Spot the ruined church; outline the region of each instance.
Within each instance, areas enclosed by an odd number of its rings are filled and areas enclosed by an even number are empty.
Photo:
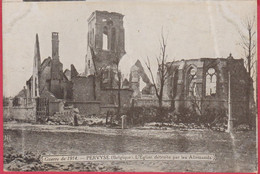
[[[142,65],[139,60],[132,66],[129,79],[123,78],[118,66],[121,59],[126,54],[125,47],[125,31],[123,23],[123,15],[115,12],[99,11],[94,11],[88,19],[87,46],[87,53],[85,59],[85,71],[80,74],[72,63],[70,70],[63,70],[62,58],[59,57],[59,35],[56,31],[52,33],[52,56],[45,59],[41,62],[40,50],[38,36],[36,34],[35,53],[33,67],[33,73],[30,79],[26,83],[26,98],[33,98],[42,97],[54,102],[58,100],[64,101],[65,105],[71,105],[78,108],[81,114],[88,115],[99,115],[108,111],[115,111],[118,107],[119,99],[122,107],[130,107],[134,101],[136,106],[153,106],[159,104],[154,93],[154,86],[146,74]],[[226,58],[209,58],[189,59],[166,63],[169,77],[164,87],[163,100],[163,106],[178,110],[185,108],[200,106],[196,109],[203,110],[214,107],[226,109],[230,106],[235,116],[241,118],[247,113],[245,89],[248,83],[247,74],[242,59],[234,59],[231,55]],[[141,90],[140,81],[145,82],[145,87]],[[120,90],[120,98],[118,96]]]
[[[246,121],[247,117],[244,116],[248,114],[247,94],[246,90],[248,86],[248,75],[244,65],[244,59],[234,59],[231,54],[226,58],[205,58],[195,59],[176,61],[172,63],[168,63],[167,66],[170,78],[168,78],[164,87],[164,94],[163,96],[164,100],[171,102],[171,106],[177,111],[184,108],[190,108],[202,113],[210,109],[222,110],[226,112],[231,112],[234,118],[241,121]]]
[[[105,113],[109,110],[114,111],[118,106],[118,91],[120,91],[120,100],[121,106],[129,106],[133,91],[130,87],[130,83],[128,79],[122,79],[120,70],[118,68],[118,64],[125,53],[124,40],[123,14],[96,11],[94,11],[88,20],[88,38],[87,52],[85,62],[85,72],[79,74],[78,72],[72,63],[70,70],[67,69],[63,72],[63,66],[60,61],[59,52],[59,36],[57,32],[52,32],[52,57],[48,57],[42,63],[41,61],[38,35],[36,35],[35,52],[33,68],[33,74],[27,82],[27,98],[44,97],[51,101],[64,100],[66,105],[72,105],[78,108],[81,114],[91,115],[96,114]]]

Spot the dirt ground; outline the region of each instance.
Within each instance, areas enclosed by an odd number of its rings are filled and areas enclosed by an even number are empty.
[[[155,130],[123,129],[114,129],[102,127],[90,127],[84,126],[80,127],[51,125],[41,125],[6,123],[4,125],[4,154],[9,150],[5,147],[12,147],[18,153],[23,153],[29,151],[36,154],[65,155],[111,154],[123,154],[152,153],[213,153],[217,156],[215,161],[141,161],[113,162],[102,162],[102,166],[117,166],[121,171],[152,172],[150,171],[159,172],[257,172],[256,142],[256,133],[253,131],[242,131],[231,134],[224,132],[217,132],[207,129],[185,130],[184,131],[167,129],[168,130]],[[8,165],[4,163],[4,167]]]

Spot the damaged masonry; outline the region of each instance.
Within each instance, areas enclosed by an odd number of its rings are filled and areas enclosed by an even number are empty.
[[[137,2],[128,1],[112,2],[99,1],[95,2],[80,1],[76,2],[35,2],[31,3],[15,2],[4,2],[3,21],[3,37],[4,93],[3,120],[4,142],[3,167],[5,171],[45,171],[52,172],[61,171],[100,172],[236,172],[249,173],[257,172],[257,116],[256,65],[256,36],[254,23],[248,23],[252,28],[243,25],[243,18],[255,9],[256,2],[251,1],[215,1],[177,1],[167,1]],[[250,42],[253,49],[248,51],[243,48]]]
[[[119,62],[126,53],[125,46],[125,31],[123,23],[123,15],[115,12],[99,11],[94,11],[88,19],[88,26],[87,51],[85,59],[85,71],[80,74],[72,63],[70,69],[63,70],[62,57],[59,56],[59,32],[52,32],[52,56],[41,61],[40,46],[38,33],[36,37],[33,64],[33,71],[32,75],[26,83],[26,87],[16,96],[10,100],[9,104],[4,109],[6,120],[11,119],[46,123],[50,120],[59,120],[54,124],[74,124],[83,123],[89,116],[95,116],[98,118],[105,118],[106,122],[120,121],[121,115],[126,115],[127,122],[133,124],[141,124],[167,119],[171,115],[174,122],[206,123],[223,122],[226,126],[232,112],[232,124],[254,124],[254,119],[248,119],[252,108],[248,108],[246,89],[249,83],[243,59],[234,59],[231,54],[226,58],[208,58],[188,59],[166,63],[167,72],[169,77],[165,82],[162,98],[162,108],[159,114],[160,119],[158,119],[158,99],[156,96],[155,85],[147,75],[143,66],[139,60],[131,67],[129,78],[125,78],[119,68]],[[140,85],[141,81],[145,84],[142,89]],[[251,106],[254,106],[253,97],[249,97],[252,99]],[[253,96],[253,87],[250,87],[251,93]],[[75,112],[77,116],[72,116]],[[192,116],[188,116],[191,112]]]

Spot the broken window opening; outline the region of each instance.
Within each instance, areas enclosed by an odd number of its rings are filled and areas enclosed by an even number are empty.
[[[146,83],[144,82],[142,78],[140,79],[139,88],[141,93],[142,91],[146,86]]]
[[[192,67],[191,67],[188,72],[188,80],[187,78],[188,82],[188,86],[187,84],[188,88],[188,96],[198,96],[197,89],[196,81],[197,81],[196,69]]]
[[[115,51],[115,47],[116,43],[115,44],[116,40],[116,29],[114,28],[112,28],[112,32],[111,43],[111,50],[114,51]]]
[[[102,76],[103,80],[102,78],[102,83],[104,84],[108,84],[110,80],[109,77],[109,71],[107,70],[105,71],[103,71]]]
[[[216,72],[214,68],[209,68],[206,74],[206,96],[215,96],[216,94],[216,89],[217,79]]]
[[[177,84],[178,80],[178,70],[175,70],[172,80],[172,88],[173,86],[172,91],[172,98],[174,99],[176,97],[177,93],[177,88],[178,82]]]
[[[133,82],[137,82],[135,83],[139,82],[139,75],[137,71],[133,71],[131,75],[132,79],[130,80]]]
[[[90,69],[90,60],[88,60],[88,66]]]
[[[102,48],[104,50],[108,50],[108,30],[106,26],[105,26],[103,30],[103,40],[102,38],[103,42],[102,45],[103,43]]]

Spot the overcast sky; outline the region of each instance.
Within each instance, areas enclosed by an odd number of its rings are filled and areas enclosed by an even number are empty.
[[[42,60],[51,55],[51,32],[59,32],[60,42],[60,59],[65,69],[70,68],[70,64],[74,64],[77,69],[80,73],[84,71],[84,65],[87,46],[87,19],[93,11],[97,10],[122,13],[124,15],[125,41],[125,48],[127,53],[123,58],[121,62],[121,68],[124,74],[129,74],[130,68],[138,58],[143,64],[147,56],[150,57],[152,63],[156,64],[154,57],[159,54],[159,40],[162,28],[167,36],[167,53],[170,60],[175,60],[207,57],[211,58],[220,57],[227,57],[231,52],[234,58],[242,58],[243,52],[238,44],[240,41],[239,30],[246,34],[242,22],[246,17],[250,17],[256,14],[257,0],[219,1],[199,1],[159,1],[145,1],[141,2],[133,1],[128,1],[68,2],[47,2],[37,3],[9,2],[3,3],[3,55],[4,95],[9,96],[15,95],[21,90],[32,73],[32,68],[34,52],[35,36],[38,32],[39,37],[41,56]],[[156,65],[152,67],[156,70]]]

